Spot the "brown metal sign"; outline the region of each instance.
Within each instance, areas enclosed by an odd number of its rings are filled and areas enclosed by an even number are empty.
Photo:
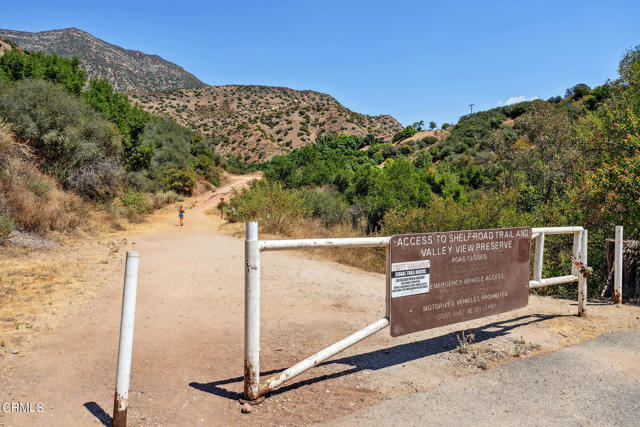
[[[445,232],[392,236],[390,243],[387,272],[387,288],[391,336],[398,336],[418,331],[496,314],[526,306],[528,302],[530,269],[531,227]]]

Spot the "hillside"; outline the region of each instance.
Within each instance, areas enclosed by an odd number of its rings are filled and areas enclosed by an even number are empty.
[[[0,36],[12,41],[22,48],[31,51],[38,51],[49,54],[54,53],[66,58],[77,57],[81,60],[81,68],[85,70],[89,79],[106,78],[119,92],[149,91],[201,87],[205,84],[179,66],[164,59],[157,55],[150,55],[134,50],[127,50],[99,39],[88,33],[75,28],[39,32],[35,33],[0,29]]]
[[[294,148],[312,143],[318,135],[334,132],[360,136],[371,134],[394,133],[402,129],[401,124],[390,115],[370,116],[354,112],[346,108],[330,95],[308,90],[302,91],[281,87],[229,85],[161,92],[132,94],[133,100],[151,113],[175,118],[178,122],[213,138],[218,143],[217,150],[222,153],[239,155],[243,161],[267,160],[275,155],[288,152]]]
[[[1,55],[7,50],[11,50],[12,48],[16,48],[21,49],[14,43],[1,37],[0,38],[0,55]]]

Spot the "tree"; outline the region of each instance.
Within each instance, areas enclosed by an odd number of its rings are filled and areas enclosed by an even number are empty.
[[[411,125],[417,133],[423,130],[424,125],[424,121],[423,120],[419,120],[421,121],[416,122]]]
[[[432,121],[429,124],[430,129],[433,130],[435,129],[437,125],[436,122]]]
[[[30,79],[34,80],[39,79],[61,84],[70,92],[74,94],[80,94],[85,83],[86,79],[85,72],[79,68],[80,62],[78,58],[68,59],[60,57],[56,55],[47,55],[37,52],[23,52],[18,49],[14,48],[6,51],[0,57],[0,81],[15,81],[25,79]]]
[[[83,95],[88,104],[104,115],[107,119],[115,124],[122,135],[123,157],[126,168],[130,171],[137,171],[148,168],[154,155],[155,147],[150,141],[143,141],[142,135],[150,118],[149,114],[140,108],[132,105],[126,95],[116,92],[107,80],[103,79],[91,80],[88,90]]]
[[[640,45],[638,45],[627,51],[620,62],[619,67],[619,72],[622,83],[625,89],[627,102],[637,108],[640,104]]]
[[[640,214],[640,45],[625,54],[619,65],[620,80],[610,85],[601,108],[585,117],[579,124],[585,141],[585,152],[589,154],[590,170],[585,181],[585,193],[584,208],[590,222],[602,226],[625,225],[625,234],[632,238],[640,237],[640,226],[637,220]]]
[[[604,84],[593,89],[591,93],[595,98],[597,102],[601,102],[610,96],[610,92],[611,88],[609,84]]]
[[[638,45],[626,51],[621,61],[620,61],[618,69],[620,77],[627,85],[631,86],[640,84],[640,45]]]
[[[393,136],[393,142],[395,142],[403,140],[412,136],[415,135],[416,131],[411,125],[404,128]]]
[[[591,93],[591,90],[589,86],[583,83],[580,83],[566,90],[565,97],[570,98],[577,100]]]
[[[555,109],[553,105],[545,101],[535,100],[530,111],[516,119],[515,126],[519,136],[518,140],[512,141],[505,132],[495,131],[492,136],[493,143],[492,148],[503,168],[503,184],[507,187],[513,187],[518,180],[520,174],[524,174],[524,185],[534,185],[537,199],[544,203],[548,203],[563,198],[569,189],[580,154],[580,152],[570,119],[565,111]]]
[[[441,125],[441,129],[444,130],[445,130],[450,127],[450,124],[448,123],[444,123]]]

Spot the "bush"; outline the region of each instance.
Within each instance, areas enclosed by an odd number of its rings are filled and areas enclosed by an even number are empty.
[[[85,198],[102,199],[111,197],[118,191],[121,177],[119,166],[121,147],[117,129],[89,107],[79,98],[68,93],[63,87],[44,81],[23,80],[11,85],[0,84],[0,116],[12,122],[17,135],[31,144],[36,153],[43,161],[42,165],[45,171],[58,179],[64,187],[73,189]]]
[[[149,203],[145,193],[137,192],[126,192],[121,198],[122,205],[126,207],[133,209],[136,213],[141,214],[151,213],[152,208]]]
[[[156,193],[153,194],[153,208],[156,209],[160,208],[166,205],[171,204],[177,201],[178,196],[175,192],[171,191],[166,191],[168,192]]]
[[[407,126],[393,136],[393,141],[394,143],[405,139],[411,137],[416,134],[416,130],[412,127],[414,126]]]
[[[437,142],[439,140],[435,137],[431,136],[424,137],[421,141],[423,145],[423,147],[429,145],[431,145]]]
[[[120,190],[122,182],[122,170],[117,162],[107,160],[105,161],[97,161],[86,165],[71,172],[68,181],[67,187],[79,194],[91,199],[100,200],[108,200],[113,198]]]
[[[194,164],[194,168],[199,175],[204,176],[206,180],[215,186],[220,186],[220,180],[221,168],[215,165],[214,161],[209,155],[205,154],[199,154]]]
[[[191,195],[196,183],[196,175],[192,170],[184,169],[179,170],[175,169],[170,169],[166,177],[165,178],[166,188],[174,191],[180,194]]]
[[[158,174],[171,168],[178,169],[186,169],[191,167],[191,162],[195,159],[192,153],[192,144],[194,133],[183,127],[173,120],[169,119],[153,117],[146,125],[142,138],[145,144],[153,145],[155,148],[155,154],[151,162],[150,169],[152,174]]]
[[[49,197],[51,190],[51,185],[47,182],[43,180],[36,180],[29,186],[29,190],[37,196],[43,199],[47,199]]]
[[[126,187],[137,191],[154,193],[155,192],[163,191],[165,188],[165,186],[161,179],[154,179],[148,176],[148,173],[141,171],[137,172],[130,172],[126,174],[125,181]]]
[[[125,210],[126,215],[129,220],[134,221],[139,220],[141,216],[152,212],[154,207],[154,202],[151,197],[145,193],[130,191],[121,196],[120,200]]]
[[[220,176],[222,172],[222,168],[215,166],[211,166],[206,170],[204,175],[208,182],[212,184],[213,186],[218,187],[220,186]]]
[[[334,192],[318,189],[302,190],[302,195],[305,207],[311,214],[313,218],[320,219],[325,227],[333,227],[339,224],[348,222],[350,220],[349,209],[346,203],[341,200]]]
[[[591,90],[589,86],[583,83],[580,83],[566,90],[565,95],[568,98],[579,99],[591,93]]]
[[[387,235],[443,231],[466,230],[523,226],[534,224],[535,218],[531,215],[519,213],[517,209],[517,199],[515,194],[508,193],[504,194],[495,194],[470,203],[460,203],[450,198],[434,197],[429,205],[423,208],[405,209],[398,208],[391,210],[385,215],[381,233]]]
[[[230,209],[226,209],[226,216],[229,222],[258,221],[262,232],[276,234],[290,235],[305,217],[308,217],[310,213],[304,202],[303,198],[298,191],[284,189],[282,185],[268,180],[253,180],[248,188],[234,194],[230,202]]]
[[[14,225],[9,217],[1,213],[0,214],[0,245],[3,245],[7,243],[10,236],[14,229]]]

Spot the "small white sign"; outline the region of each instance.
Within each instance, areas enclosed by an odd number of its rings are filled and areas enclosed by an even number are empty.
[[[422,260],[420,261],[404,262],[391,264],[391,298],[427,293],[429,292],[430,260]]]

